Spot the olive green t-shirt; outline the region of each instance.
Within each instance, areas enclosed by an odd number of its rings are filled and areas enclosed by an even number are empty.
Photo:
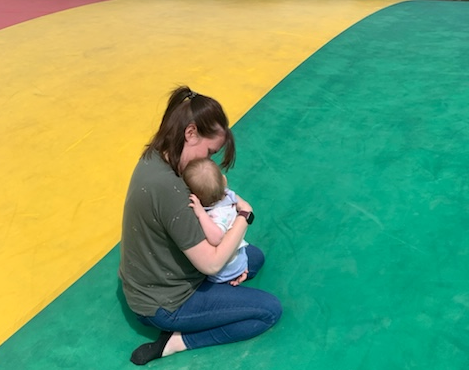
[[[182,252],[200,243],[206,237],[193,211],[188,205],[190,192],[182,178],[177,176],[168,164],[161,159],[158,153],[154,152],[150,158],[142,158],[137,165],[132,176],[125,203],[121,244],[121,258],[119,272],[127,302],[133,311],[144,316],[153,316],[160,306],[172,312],[188,299],[206,277],[196,269]]]

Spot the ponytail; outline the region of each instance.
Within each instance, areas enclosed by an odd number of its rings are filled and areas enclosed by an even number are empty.
[[[166,110],[165,110],[159,130],[153,137],[142,153],[142,158],[149,158],[155,150],[171,167],[176,174],[179,174],[179,166],[180,158],[185,142],[185,130],[190,123],[195,123],[199,135],[206,138],[212,138],[219,134],[221,128],[225,135],[224,152],[224,157],[220,166],[226,170],[233,167],[235,159],[235,147],[233,135],[228,125],[228,120],[220,104],[215,100],[209,97],[194,92],[187,86],[180,86],[171,93]]]

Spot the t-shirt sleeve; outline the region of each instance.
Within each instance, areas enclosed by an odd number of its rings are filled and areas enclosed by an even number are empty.
[[[167,230],[170,236],[179,249],[183,251],[195,246],[205,239],[205,236],[199,222],[192,209],[188,206],[180,210],[179,212],[175,213],[169,223]]]
[[[190,193],[187,187],[181,179],[178,178],[168,185],[159,187],[156,201],[154,201],[156,217],[162,224],[165,231],[179,249],[183,251],[195,246],[205,239],[205,236],[198,220],[189,204],[190,202],[189,197]]]

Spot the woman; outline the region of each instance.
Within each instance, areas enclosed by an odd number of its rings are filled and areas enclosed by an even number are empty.
[[[125,201],[119,274],[127,302],[142,323],[160,329],[161,333],[157,341],[141,345],[132,354],[131,361],[140,366],[152,360],[185,350],[245,340],[260,334],[274,325],[280,317],[282,310],[277,298],[260,290],[235,285],[255,276],[264,263],[264,254],[257,248],[249,244],[246,250],[249,259],[248,272],[238,277],[235,284],[215,284],[206,280],[206,276],[216,274],[227,262],[238,247],[253,217],[251,205],[239,197],[237,207],[239,216],[217,247],[209,244],[193,211],[188,205],[190,192],[180,176],[186,165],[193,159],[209,158],[223,148],[222,168],[229,169],[234,164],[235,156],[234,140],[221,105],[212,98],[197,94],[183,85],[172,92],[158,132],[146,147],[134,171]]]

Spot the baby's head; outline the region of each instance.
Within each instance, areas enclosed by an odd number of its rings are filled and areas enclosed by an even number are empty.
[[[208,158],[201,158],[199,159],[194,159],[187,164],[182,175],[183,179],[193,194],[197,196],[204,207],[209,207],[223,198],[225,194],[226,180],[217,164],[212,160]]]

